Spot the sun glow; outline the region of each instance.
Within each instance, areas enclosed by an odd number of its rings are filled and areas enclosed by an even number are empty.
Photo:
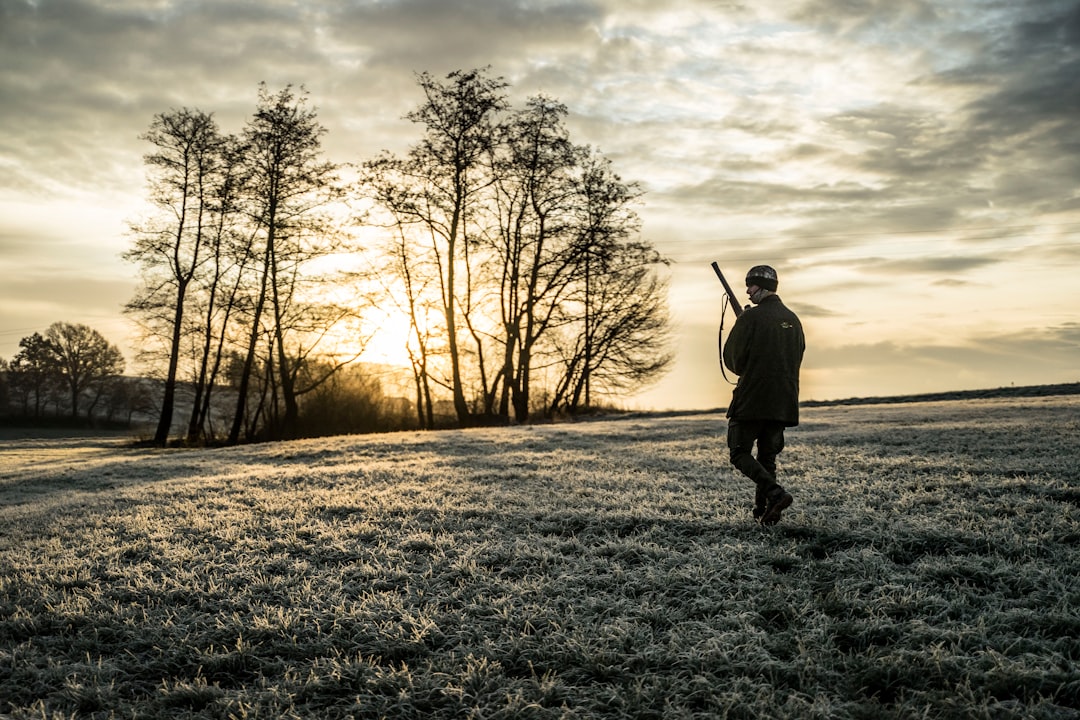
[[[408,316],[403,313],[393,310],[379,310],[373,313],[374,317],[367,319],[373,328],[358,360],[364,362],[404,367],[411,367],[409,351],[410,343],[416,344],[410,331]]]

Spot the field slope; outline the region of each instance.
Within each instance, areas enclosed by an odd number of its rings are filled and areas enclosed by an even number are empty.
[[[0,716],[15,718],[338,718],[1076,718],[1080,700],[1080,396],[807,408],[781,459],[781,472],[796,501],[779,526],[763,529],[749,519],[752,488],[726,464],[723,417],[713,414],[623,419],[561,425],[351,437],[200,451],[132,449],[108,440],[27,440],[0,442]]]

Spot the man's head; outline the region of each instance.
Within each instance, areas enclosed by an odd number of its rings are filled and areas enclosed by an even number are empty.
[[[778,286],[777,272],[771,267],[766,265],[759,265],[751,268],[746,277],[747,293],[751,301],[756,305],[775,292]]]
[[[778,279],[776,271],[771,266],[765,265],[758,265],[751,268],[748,272],[746,278],[746,287],[757,286],[772,292],[776,292],[778,285]]]

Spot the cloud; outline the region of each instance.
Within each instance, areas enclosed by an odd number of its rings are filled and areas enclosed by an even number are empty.
[[[967,233],[969,246],[984,237],[965,228],[1026,221],[1036,213],[1074,213],[1080,203],[1074,189],[1080,180],[1080,107],[1080,55],[1077,51],[1079,6],[1062,2],[1010,6],[973,3],[946,8],[921,2],[822,1],[803,3],[783,19],[832,40],[834,48],[811,45],[781,100],[769,103],[777,78],[761,83],[761,92],[728,107],[722,119],[708,127],[719,141],[706,145],[702,157],[715,158],[706,177],[664,189],[664,197],[679,198],[721,216],[735,214],[784,215],[788,255],[801,256],[823,249],[877,245],[888,235],[927,231]],[[741,58],[753,78],[775,59],[798,53],[761,44]],[[824,73],[837,86],[855,89],[835,96],[842,104],[829,103],[830,89],[813,78]],[[863,239],[849,237],[852,226],[861,229]],[[776,237],[775,226],[764,234]],[[973,259],[972,268],[986,264]]]
[[[839,317],[843,315],[828,307],[802,302],[792,302],[787,303],[796,314],[801,318],[824,318]]]
[[[1080,114],[1080,6],[1072,1],[1016,4],[1014,21],[993,33],[982,34],[973,62],[944,71],[936,79],[942,88],[975,86],[983,90],[963,107],[967,120],[963,129],[972,153],[984,159],[982,169],[992,180],[989,189],[994,201],[1049,212],[1076,207],[1070,194],[1061,192],[1062,183],[1075,183],[1080,177],[1080,129],[1074,119]]]
[[[1061,358],[1065,365],[1079,371],[1080,367],[1076,365],[1076,360],[1080,355],[1080,322],[1070,322],[1059,325],[1042,328],[1032,328],[1004,333],[988,333],[975,338],[975,346],[986,349],[996,349],[1022,357],[1035,357],[1048,356]]]
[[[70,304],[81,305],[82,311],[115,314],[131,296],[132,284],[131,280],[97,278],[91,275],[67,272],[59,273],[54,271],[43,273],[38,272],[26,273],[16,277],[5,271],[6,280],[0,295],[0,303],[9,308],[22,304],[32,304],[44,307],[54,307],[56,312],[63,312],[62,308]],[[64,288],[58,291],[57,286]]]
[[[0,285],[0,356],[9,359],[17,353],[19,340],[36,332],[44,333],[51,323],[61,321],[87,324],[100,332],[124,351],[130,350],[131,325],[120,315],[124,304],[131,298],[134,288],[132,281],[124,278],[112,279],[95,277],[92,273],[83,274],[66,270],[11,272],[4,268],[0,268],[4,281]]]
[[[893,276],[897,274],[931,274],[951,276],[958,276],[970,270],[984,267],[1001,262],[999,258],[968,256],[929,256],[916,258],[900,259],[868,258],[850,262],[848,264],[862,271]]]
[[[1010,33],[999,39],[988,35],[983,56],[986,65],[978,67],[979,75],[992,83],[992,90],[972,104],[976,123],[985,123],[1010,134],[1027,134],[1033,127],[1050,120],[1054,122],[1075,119],[1080,107],[1080,37],[1080,5],[1070,1],[1018,5],[1019,18]],[[961,77],[976,74],[974,69],[957,73]]]
[[[1044,328],[1029,328],[1012,332],[984,334],[951,344],[922,344],[891,341],[808,347],[803,369],[804,399],[829,399],[989,388],[1011,384],[1020,385],[1054,384],[1080,381],[1076,361],[1080,354],[1080,322]]]
[[[924,28],[940,21],[941,17],[934,4],[923,0],[809,0],[800,4],[795,4],[791,13],[792,19],[805,24],[815,26],[820,30],[829,34],[841,36],[888,36],[898,31],[907,34],[918,28]]]
[[[1030,328],[1002,333],[986,333],[969,337],[966,342],[951,345],[933,344],[909,344],[887,341],[870,344],[850,344],[819,347],[808,350],[807,367],[860,368],[874,367],[880,369],[895,366],[930,369],[954,366],[970,370],[989,371],[1000,367],[1003,359],[1016,363],[1017,372],[1030,376],[1039,374],[1061,376],[1061,371],[1077,372],[1076,360],[1080,355],[1080,323],[1068,323],[1044,328]]]
[[[395,72],[407,69],[417,72],[426,70],[438,75],[457,69],[487,66],[497,57],[500,65],[514,67],[527,64],[526,58],[532,53],[554,57],[561,53],[585,50],[595,38],[597,25],[603,18],[601,7],[589,2],[506,2],[494,3],[476,0],[449,3],[442,0],[361,1],[328,9],[326,30],[339,46],[355,45],[365,66],[373,68],[388,68]]]
[[[303,4],[238,2],[145,4],[141,3],[101,3],[84,0],[42,0],[36,3],[7,2],[0,32],[0,122],[5,129],[0,151],[10,171],[2,184],[36,194],[54,194],[62,187],[123,189],[141,178],[139,138],[155,114],[180,106],[199,106],[238,122],[253,108],[258,81],[276,84],[312,82],[322,77],[322,57],[315,29]]]

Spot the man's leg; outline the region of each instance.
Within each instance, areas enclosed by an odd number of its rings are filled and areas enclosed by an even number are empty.
[[[788,493],[776,482],[776,458],[785,445],[784,433],[785,427],[784,423],[770,421],[764,423],[758,435],[757,444],[757,460],[773,479],[773,485],[765,490],[765,509],[759,519],[764,524],[774,524],[779,521],[782,511],[792,504],[792,496]]]
[[[774,421],[763,422],[763,427],[758,434],[757,443],[757,460],[762,466],[775,480],[777,476],[776,467],[776,458],[785,446],[785,439],[784,435],[785,425]]]
[[[727,439],[731,464],[735,467],[744,475],[752,480],[757,484],[774,482],[773,477],[754,456],[754,446],[765,422],[756,420],[744,421],[732,419],[728,423],[728,430]]]
[[[744,421],[729,419],[727,439],[731,464],[756,484],[754,518],[759,519],[764,514],[769,494],[776,483],[772,472],[753,456],[754,444],[758,443],[760,457],[760,437],[766,425],[763,421]]]

